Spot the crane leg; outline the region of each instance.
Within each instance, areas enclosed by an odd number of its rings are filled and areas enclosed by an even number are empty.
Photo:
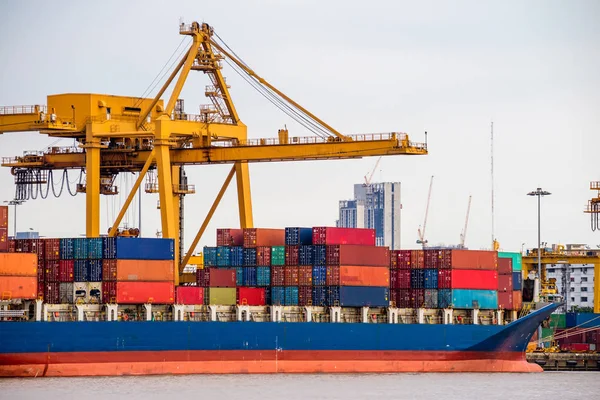
[[[98,237],[100,233],[100,145],[100,139],[92,137],[92,124],[87,125],[86,150],[86,237]]]
[[[240,222],[241,228],[253,228],[253,219],[250,187],[249,174],[249,170],[247,162],[237,162],[235,165],[235,169],[237,185]]]

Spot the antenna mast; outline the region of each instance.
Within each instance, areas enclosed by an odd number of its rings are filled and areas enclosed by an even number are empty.
[[[494,139],[493,132],[493,120],[491,123],[491,236],[492,251],[495,249],[495,244],[494,223],[494,156],[493,137]]]

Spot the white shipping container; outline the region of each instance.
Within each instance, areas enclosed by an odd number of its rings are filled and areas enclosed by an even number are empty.
[[[63,282],[59,284],[59,303],[62,304],[73,304],[73,300],[74,290],[73,291],[74,284],[71,282]]]
[[[87,303],[88,301],[88,287],[87,282],[74,282],[73,285],[73,303],[76,304]]]
[[[88,282],[87,285],[87,302],[91,304],[101,304],[102,302],[102,282]]]

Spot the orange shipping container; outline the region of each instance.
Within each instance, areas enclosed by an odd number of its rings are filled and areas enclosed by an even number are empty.
[[[0,276],[20,276],[37,277],[38,262],[37,255],[32,253],[0,253]]]
[[[173,281],[174,277],[174,260],[117,260],[116,266],[117,272],[116,281]]]
[[[1,300],[20,299],[37,299],[37,276],[32,277],[26,276],[4,276],[0,278],[0,296]]]
[[[384,287],[389,287],[390,276],[388,267],[356,266],[339,266],[339,285],[344,286],[361,286]]]
[[[497,270],[498,259],[497,255],[498,253],[494,251],[459,250],[452,250],[452,258],[451,267],[457,269],[474,269]]]
[[[243,231],[244,247],[271,246],[285,246],[285,229],[256,228],[244,228]]]
[[[174,304],[174,284],[171,282],[117,282],[117,292],[116,301],[120,304],[143,304],[147,303],[158,304]]]
[[[8,227],[8,206],[0,206],[0,229],[7,229]]]
[[[523,306],[522,296],[522,292],[520,291],[513,291],[513,302],[512,306],[514,310],[521,310]]]

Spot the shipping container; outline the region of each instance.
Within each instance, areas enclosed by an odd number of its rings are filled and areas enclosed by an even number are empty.
[[[205,246],[203,249],[203,254],[204,266],[209,267],[216,267],[217,265],[217,247],[213,247]]]
[[[396,253],[396,265],[398,269],[409,269],[411,268],[412,260],[411,258],[413,251],[409,250],[397,250]]]
[[[56,282],[52,283],[44,283],[44,302],[47,304],[60,304],[60,283]],[[0,287],[2,286],[2,282],[0,280]]]
[[[453,269],[451,272],[451,287],[454,289],[470,289],[493,290],[498,290],[498,276],[496,270],[487,270],[475,269],[471,270],[465,269]]]
[[[10,248],[10,242],[8,236],[8,229],[4,228],[0,228],[0,252],[9,252]]]
[[[298,268],[300,267],[292,266],[285,266],[284,269],[284,286],[297,286],[298,284]]]
[[[392,296],[391,293],[396,289],[398,289],[398,274],[399,270],[395,269],[390,269],[390,286],[389,284],[390,289],[394,289],[390,292],[391,298],[395,298],[395,296]]]
[[[243,286],[244,282],[243,277],[243,272],[246,267],[235,267],[236,273],[236,286]],[[208,283],[205,285],[208,286]]]
[[[244,238],[242,229],[234,229],[226,228],[224,229],[217,229],[217,246],[244,246],[243,238]]]
[[[60,276],[60,261],[53,260],[49,260],[44,262],[45,276],[45,280],[48,282],[59,282],[61,281]]]
[[[438,307],[442,309],[444,308],[448,308],[452,306],[452,291],[453,290],[444,288],[445,289],[438,289]]]
[[[411,287],[411,276],[412,272],[411,270],[401,269],[403,270],[398,270],[398,278],[397,285],[398,289],[410,289]]]
[[[312,287],[310,286],[300,286],[298,289],[298,305],[301,306],[308,306],[312,305]]]
[[[221,267],[225,267],[232,266],[231,259],[231,247],[219,246],[218,248],[217,246],[216,258],[216,262],[217,266]]]
[[[209,286],[210,278],[210,268],[204,268],[200,269],[196,269],[196,280],[197,286],[203,287],[207,287]],[[205,297],[208,295],[205,291],[206,296]]]
[[[117,281],[173,281],[174,275],[174,261],[170,260],[140,260],[118,259],[116,262],[116,275]],[[90,274],[89,281],[98,281],[94,275]],[[92,263],[97,260],[91,260]]]
[[[301,246],[285,246],[285,265],[291,266],[295,265],[299,265],[299,247]]]
[[[351,266],[328,266],[327,268],[329,273],[327,281],[327,284],[331,286],[350,286],[389,287],[390,283],[390,273],[388,267]]]
[[[53,239],[49,238],[44,240],[44,255],[46,260],[60,260],[60,239]]]
[[[59,281],[62,282],[73,282],[74,280],[74,260],[59,260]]]
[[[0,279],[0,300],[22,299],[27,300],[37,299],[37,275],[35,276],[2,276]]]
[[[7,229],[8,227],[8,206],[0,206],[0,229]],[[311,231],[311,236],[312,234],[312,229]]]
[[[257,286],[261,287],[270,286],[271,282],[271,267],[258,267],[256,268],[257,272]]]
[[[265,292],[265,288],[239,287],[237,287],[237,304],[243,305],[256,306],[261,306],[266,304]]]
[[[501,275],[505,275],[512,274],[513,270],[512,265],[512,259],[508,258],[498,258],[498,274]]]
[[[427,289],[437,289],[438,287],[438,269],[424,269],[424,288]]]
[[[144,304],[148,303],[157,304],[173,304],[174,300],[174,286],[172,282],[136,282],[117,282],[117,304]]]
[[[353,228],[325,227],[313,227],[313,245],[356,245],[375,246],[375,229]]]
[[[88,269],[88,282],[98,282],[102,281],[102,267],[103,267],[101,259],[89,259],[87,265]],[[145,263],[143,268],[149,268]],[[146,263],[150,263],[152,261],[146,261]],[[130,261],[128,260],[118,260],[121,261]]]
[[[202,305],[204,297],[204,288],[195,286],[177,286],[175,293],[175,304],[194,305]]]
[[[327,272],[327,267],[325,266],[314,266],[312,269],[312,281],[314,286],[325,286],[326,284]]]
[[[498,278],[498,285],[497,290],[500,292],[512,292],[513,290],[513,282],[512,273],[508,275],[499,275]],[[511,303],[512,305],[512,300]]]
[[[116,259],[116,251],[117,253],[116,246],[116,237],[103,237],[102,240],[102,258],[105,259]]]
[[[21,276],[38,277],[38,260],[35,254],[25,253],[0,253],[0,276]],[[43,270],[43,265],[41,267]]]
[[[304,266],[314,265],[314,255],[315,255],[314,251],[314,247],[311,245],[303,245],[299,246],[299,265]]]
[[[299,291],[297,286],[286,286],[285,288],[284,301],[284,305],[289,306],[298,306],[299,300]]]
[[[271,305],[272,304],[271,297],[271,287],[266,287],[264,288],[265,292],[265,301],[267,305]]]
[[[521,253],[507,252],[498,252],[498,258],[510,258],[512,262],[512,266],[513,272],[522,270],[522,257]]]
[[[569,328],[575,327],[582,328],[591,328],[600,327],[600,314],[590,313],[566,313],[566,327]]]
[[[244,242],[244,247],[271,246],[281,246],[285,245],[285,229],[253,228],[243,228]]]
[[[414,269],[410,271],[411,273],[411,289],[423,289],[424,287],[424,269]]]
[[[396,292],[396,307],[401,308],[411,308],[412,306],[411,294],[411,290],[409,289],[398,289]]]
[[[452,261],[451,265],[453,269],[482,270],[497,270],[497,263],[498,255],[496,251],[474,250],[456,250],[452,249]]]
[[[344,265],[367,266],[389,266],[390,254],[388,247],[382,247],[354,245],[331,245],[326,247],[327,257],[326,261],[327,265]]]
[[[312,277],[313,267],[311,266],[301,266],[299,267],[298,268],[298,286],[312,286]]]
[[[57,301],[61,304],[74,304],[73,291],[73,286],[74,286],[73,282],[60,282],[59,285],[59,301]]]
[[[430,308],[434,309],[438,308],[438,290],[436,289],[425,289],[424,294],[424,307],[426,308]]]
[[[454,289],[452,292],[452,304],[454,308],[463,309],[470,309],[475,308],[486,309],[490,309],[494,310],[498,308],[498,295],[496,290],[482,290],[460,289]]]
[[[422,250],[411,250],[410,261],[410,268],[413,269],[422,269],[425,267],[424,264],[424,251]]]
[[[45,284],[46,283],[42,280],[43,281],[38,280],[37,285],[37,299],[39,299],[44,300]]]
[[[512,273],[512,277],[513,289],[516,290],[522,290],[523,286],[522,285],[522,273],[521,271],[517,271]]]
[[[174,260],[174,239],[158,238],[138,238],[116,237],[115,239],[116,255],[116,259],[153,260]]]
[[[284,286],[285,278],[285,267],[284,267],[275,266],[271,268],[271,285],[274,286]]]
[[[513,309],[513,296],[512,291],[499,291],[497,295],[498,297],[498,308],[500,309],[511,310]]]
[[[562,313],[563,314],[552,314],[550,317],[550,327],[554,329],[559,328],[557,329],[562,329],[566,328],[566,314]],[[517,290],[516,287],[515,290]]]
[[[312,245],[313,233],[313,228],[306,228],[292,227],[290,228],[285,228],[285,245]]]
[[[74,239],[70,238],[62,238],[64,239],[60,239],[60,259],[67,260],[75,259],[74,258]]]
[[[73,255],[74,259],[79,260],[86,260],[88,257],[88,249],[87,238],[74,238],[73,241]]]
[[[390,298],[389,303],[391,307],[396,307],[397,299],[397,289],[391,289],[390,287],[390,293],[389,291]]]
[[[325,286],[316,286],[312,288],[312,302],[313,306],[317,306],[322,307],[327,305],[327,287]]]
[[[103,281],[102,284],[102,296],[104,303],[112,304],[116,303],[117,287],[117,282],[115,281]]]
[[[209,276],[208,281],[208,285],[212,288],[236,288],[236,269],[227,269],[209,268],[208,271]]]
[[[389,265],[390,269],[398,269],[398,259],[400,250],[390,250],[390,256]]]
[[[44,239],[25,239],[28,243],[27,247],[29,248],[29,252],[34,253],[37,255],[38,262],[42,263],[45,257],[45,250]]]
[[[87,247],[88,245],[87,254],[88,252],[87,257],[89,259],[102,259],[103,257],[103,239],[101,238],[87,238]]]
[[[117,279],[117,260],[115,259],[106,259],[102,260],[102,276],[104,281],[116,281]]]
[[[284,305],[285,303],[285,287],[281,286],[272,286],[271,289],[271,304],[274,305]]]
[[[99,282],[87,282],[88,294],[88,302],[92,304],[101,304],[102,302],[102,282],[98,281]]]
[[[229,248],[231,253],[230,258],[230,266],[236,267],[240,267],[244,265],[243,248],[244,247],[237,246],[233,246]]]
[[[424,268],[429,269],[438,269],[440,265],[439,257],[440,255],[440,250],[436,249],[425,249],[424,252]]]
[[[256,265],[259,266],[270,266],[271,264],[271,247],[269,246],[257,246],[256,249]]]
[[[257,252],[256,248],[244,248],[243,251],[243,256],[244,266],[256,266]]]
[[[89,280],[89,276],[88,275],[89,271],[88,264],[88,260],[84,260],[76,259],[74,261],[74,281],[79,282],[85,282]]]
[[[314,256],[313,265],[325,265],[327,261],[327,246],[323,245],[314,245]],[[383,265],[387,266],[387,263]]]
[[[517,290],[513,291],[513,309],[516,310],[521,310],[523,305],[522,296],[522,291],[515,291]]]
[[[452,287],[452,270],[448,269],[439,269],[438,272],[438,289],[451,289]]]
[[[44,282],[45,280],[45,262],[43,263],[38,265],[37,268],[37,278],[38,282]]]
[[[273,246],[271,250],[271,265],[276,266],[281,266],[285,265],[285,252],[286,254],[285,246]]]
[[[389,304],[389,288],[385,287],[364,287],[356,286],[352,287],[348,286],[328,286],[328,306],[355,307],[361,307],[365,306],[372,307],[387,307]]]
[[[439,270],[440,269],[448,269],[452,268],[452,250],[450,249],[440,249],[438,253],[438,261],[437,261]]]
[[[88,289],[87,282],[74,282],[72,287],[73,289],[73,302],[79,304],[83,304],[87,302],[88,296]]]
[[[243,267],[243,286],[249,287],[253,287],[257,286],[257,271],[256,267]]]
[[[9,239],[9,249],[8,251],[13,253],[16,252],[16,240],[14,239]]]
[[[413,288],[410,290],[411,302],[411,307],[414,308],[420,308],[424,307],[425,303],[425,290],[421,288]]]

